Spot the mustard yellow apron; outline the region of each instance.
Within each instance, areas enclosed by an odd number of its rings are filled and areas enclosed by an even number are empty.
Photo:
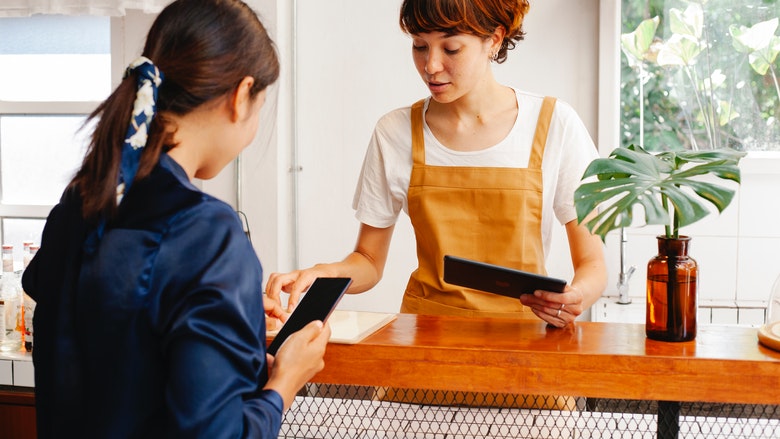
[[[411,275],[402,301],[401,312],[419,314],[473,316],[525,319],[538,319],[529,308],[522,305],[519,300],[452,285],[443,281],[443,257],[448,254],[546,275],[541,228],[543,183],[541,166],[549,127],[556,100],[547,96],[543,102],[536,128],[527,168],[430,166],[425,164],[425,149],[423,133],[423,99],[413,104],[411,112],[413,165],[408,193],[409,215],[415,231],[417,245],[418,267]],[[472,392],[430,391],[408,395],[404,389],[385,389],[379,397],[384,400],[429,404],[572,409],[576,405],[573,398],[556,396],[477,394]]]
[[[556,99],[547,97],[544,101],[538,120],[527,168],[430,166],[425,164],[425,149],[423,137],[423,99],[412,106],[412,145],[413,165],[408,193],[409,215],[416,234],[418,268],[412,273],[405,292],[401,308],[401,312],[423,314],[538,319],[519,300],[452,285],[443,281],[443,256],[448,254],[546,275],[541,230],[543,179],[541,166],[549,126]]]

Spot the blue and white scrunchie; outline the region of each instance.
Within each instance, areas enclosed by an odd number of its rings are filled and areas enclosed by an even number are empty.
[[[138,72],[136,97],[131,118],[122,149],[122,157],[116,191],[116,202],[119,206],[124,194],[129,190],[139,167],[141,153],[147,142],[148,129],[156,112],[156,102],[158,94],[158,89],[163,80],[163,73],[147,58],[142,56],[130,64],[125,73],[125,78],[136,71]],[[102,238],[106,224],[106,219],[102,218],[98,222],[96,229],[89,234],[85,242],[85,251],[91,252],[96,248],[97,244]]]
[[[117,189],[117,205],[121,202],[122,197],[129,189],[134,179],[138,169],[142,149],[146,146],[149,127],[156,113],[156,104],[158,93],[158,89],[164,78],[162,72],[147,58],[142,56],[131,63],[125,73],[125,77],[137,71],[137,92],[131,119],[128,128],[122,151],[122,158]]]

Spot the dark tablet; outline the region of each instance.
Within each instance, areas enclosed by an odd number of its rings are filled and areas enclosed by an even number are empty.
[[[554,292],[562,292],[566,284],[564,280],[477,261],[449,255],[444,255],[444,281],[451,284],[510,297],[517,298],[522,294],[531,294],[536,290],[542,290]]]
[[[275,355],[279,348],[290,335],[298,331],[312,321],[319,320],[325,322],[344,294],[351,282],[351,278],[317,278],[302,297],[297,306],[277,334],[267,349],[268,354]]]

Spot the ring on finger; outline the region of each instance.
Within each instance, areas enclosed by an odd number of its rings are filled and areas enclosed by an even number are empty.
[[[557,310],[557,312],[556,317],[560,317],[561,311],[561,309]]]
[[[565,304],[561,304],[561,308],[560,306],[559,310],[563,310],[565,308]]]

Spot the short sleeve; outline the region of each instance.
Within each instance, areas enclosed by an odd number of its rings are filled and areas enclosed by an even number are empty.
[[[407,209],[407,193],[412,166],[411,149],[410,107],[405,107],[393,111],[385,115],[377,122],[368,146],[352,203],[357,219],[362,223],[379,228],[389,227],[395,224],[401,211]]]
[[[561,224],[565,224],[577,218],[576,210],[574,206],[574,193],[580,183],[585,170],[590,163],[598,156],[598,152],[585,125],[573,109],[568,104],[560,103],[556,111],[560,111],[561,137],[559,142],[560,152],[560,161],[553,207],[556,217]]]

